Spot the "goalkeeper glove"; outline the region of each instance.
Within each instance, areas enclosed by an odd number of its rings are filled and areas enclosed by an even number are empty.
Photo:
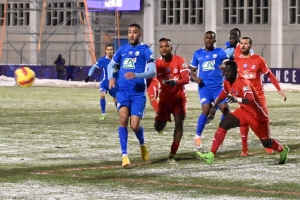
[[[227,96],[228,103],[242,103],[242,98],[236,97],[229,95],[231,96]]]
[[[90,77],[91,76],[87,76],[84,80],[86,82],[88,82]]]
[[[165,84],[168,84],[172,86],[173,87],[175,87],[177,84],[178,83],[174,80],[169,80],[165,81]]]

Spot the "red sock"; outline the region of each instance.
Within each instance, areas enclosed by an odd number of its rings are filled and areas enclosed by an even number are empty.
[[[179,145],[181,143],[177,142],[173,142],[171,148],[171,152],[169,153],[176,155],[177,149],[178,151]]]
[[[242,126],[241,128],[240,126],[240,131],[242,143],[242,151],[248,151],[248,147],[247,142],[249,130],[249,126]]]
[[[217,131],[215,132],[214,139],[212,143],[211,152],[213,152],[215,155],[220,145],[223,141],[226,135],[227,130],[226,130],[222,128],[218,127]]]
[[[152,99],[154,100],[150,100],[150,103],[156,113],[158,110],[158,103],[157,99]]]
[[[273,145],[272,143],[271,149],[278,152],[282,152],[284,149],[284,147],[276,140],[272,138]]]

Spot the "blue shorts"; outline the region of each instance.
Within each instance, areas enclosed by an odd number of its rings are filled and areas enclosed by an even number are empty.
[[[103,81],[101,82],[100,83],[100,92],[104,92],[107,93],[107,91],[110,95],[111,96],[114,98],[116,98],[116,94],[117,90],[116,87],[111,89],[108,89],[109,87],[108,81]]]
[[[219,95],[223,89],[222,87],[218,88],[209,88],[202,87],[204,88],[198,88],[198,93],[200,98],[200,102],[201,106],[205,104],[210,104],[215,101],[215,100]],[[227,99],[225,99],[219,104],[227,103]]]
[[[146,96],[144,93],[138,94],[132,94],[128,93],[125,91],[118,91],[117,94],[117,107],[118,111],[121,107],[127,107],[129,110],[130,116],[134,116],[132,115],[138,116],[142,119],[144,115],[146,104]]]

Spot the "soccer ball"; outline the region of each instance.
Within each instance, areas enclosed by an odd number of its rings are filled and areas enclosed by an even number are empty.
[[[22,67],[15,70],[15,80],[18,86],[23,87],[21,88],[26,88],[32,86],[33,83],[35,78],[35,73],[30,68],[26,67]]]

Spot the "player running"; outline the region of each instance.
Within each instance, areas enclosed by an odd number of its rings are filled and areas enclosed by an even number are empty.
[[[173,141],[169,155],[168,160],[168,164],[176,164],[175,157],[177,151],[183,134],[183,127],[184,121],[186,114],[186,96],[184,88],[184,85],[189,83],[189,71],[187,65],[185,61],[182,57],[176,55],[172,55],[172,51],[171,40],[166,38],[161,38],[159,41],[159,50],[161,57],[156,60],[157,76],[162,88],[159,94],[159,98],[157,115],[155,118],[155,122],[154,124],[155,130],[161,134],[168,121],[171,122],[170,114],[173,114],[175,123],[175,127],[173,137]]]
[[[142,28],[137,24],[131,24],[128,28],[128,37],[129,43],[120,47],[113,57],[108,66],[108,70],[109,88],[113,88],[117,85],[118,90],[117,93],[117,107],[119,114],[119,128],[118,128],[120,144],[122,153],[122,167],[126,167],[130,165],[130,161],[128,157],[127,147],[128,135],[128,128],[127,130],[129,119],[130,121],[130,126],[139,141],[142,159],[145,161],[149,159],[148,149],[145,144],[144,133],[143,127],[139,125],[144,114],[146,103],[146,85],[147,87],[146,78],[153,78],[156,74],[156,69],[154,55],[149,46],[139,42],[139,39],[142,34]],[[119,76],[117,82],[113,77],[113,71],[118,64],[120,65]]]
[[[207,123],[209,111],[210,111],[211,105],[215,100],[222,90],[223,79],[222,72],[220,68],[224,61],[228,61],[227,53],[221,48],[215,48],[214,44],[216,41],[216,34],[212,31],[207,31],[204,35],[204,39],[205,47],[201,49],[196,50],[191,61],[190,67],[191,73],[191,77],[198,85],[198,90],[202,111],[201,115],[199,116],[198,121],[196,132],[194,139],[196,148],[198,150],[202,148],[201,136],[206,123]],[[221,119],[226,115],[229,111],[226,98],[220,103],[219,107],[223,115]],[[196,75],[196,70],[198,71]]]
[[[210,165],[213,163],[214,157],[220,145],[223,141],[225,137],[228,130],[232,128],[243,126],[250,126],[253,131],[261,141],[262,145],[266,148],[269,148],[280,153],[279,163],[283,164],[287,163],[289,148],[288,146],[283,146],[276,140],[271,137],[269,124],[269,120],[266,108],[257,92],[255,88],[250,81],[240,76],[237,76],[238,72],[238,68],[235,61],[227,61],[225,67],[224,72],[225,78],[224,85],[224,89],[218,97],[214,105],[211,109],[209,114],[212,116],[214,115],[217,107],[224,99],[228,98],[228,102],[233,103],[238,103],[239,107],[234,111],[229,113],[225,117],[220,123],[213,140],[211,150],[209,153],[196,152],[196,154]]]
[[[284,99],[286,102],[286,95],[282,90],[276,78],[267,66],[265,60],[260,56],[255,54],[251,55],[252,39],[248,37],[242,37],[240,44],[240,50],[242,54],[237,58],[235,58],[238,68],[238,74],[243,77],[249,80],[255,88],[262,101],[263,104],[266,108],[266,100],[262,80],[262,76],[265,75],[267,76],[278,91],[278,92]],[[242,141],[242,151],[241,156],[248,156],[248,148],[247,141],[249,129],[249,126],[240,126],[240,130]],[[266,149],[266,152],[270,154],[273,153],[273,149]]]
[[[110,45],[106,45],[105,50],[106,56],[104,56],[98,59],[96,63],[91,67],[88,73],[88,76],[83,80],[86,82],[88,82],[96,67],[102,69],[102,74],[100,80],[100,108],[102,112],[102,114],[99,120],[104,120],[106,116],[106,101],[105,96],[108,91],[111,97],[112,95],[115,104],[116,106],[116,88],[109,89],[109,85],[107,75],[107,66],[111,60],[112,58],[114,49],[112,45],[108,44]],[[114,73],[114,77],[117,77],[117,73]]]

